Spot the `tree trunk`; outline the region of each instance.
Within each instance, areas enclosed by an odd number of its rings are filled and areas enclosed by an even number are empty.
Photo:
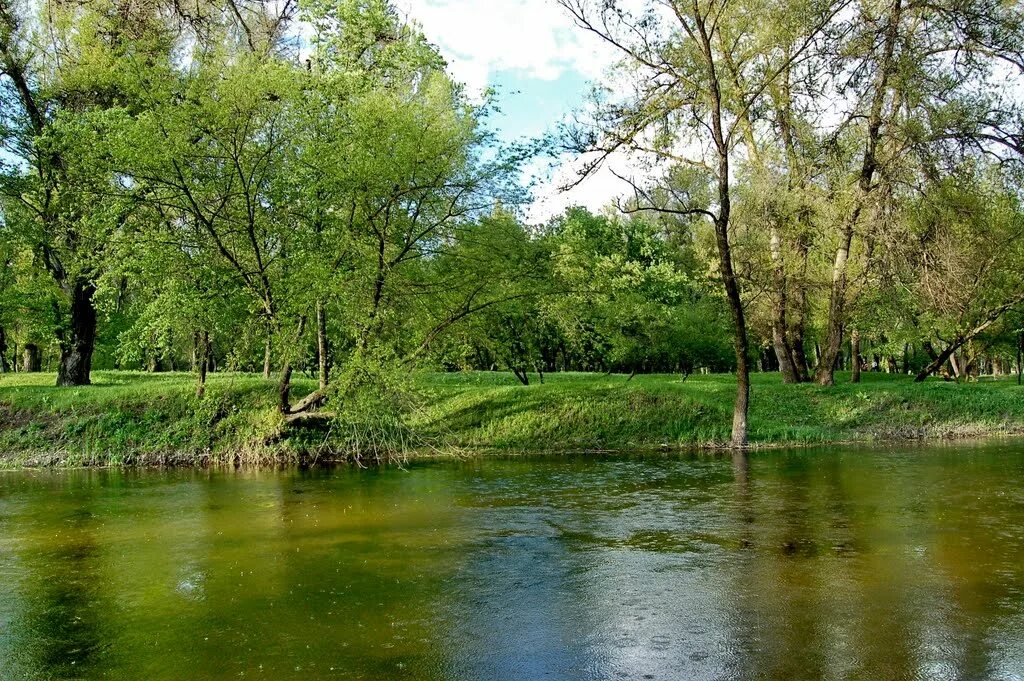
[[[28,343],[23,346],[22,367],[22,371],[26,373],[36,373],[41,371],[42,359],[42,353],[40,347],[32,343]]]
[[[97,315],[94,303],[95,286],[90,281],[78,279],[71,288],[70,324],[67,328],[61,327],[56,333],[60,350],[60,363],[58,367],[57,386],[80,386],[90,384],[91,363],[95,344],[97,325]]]
[[[973,339],[966,344],[963,371],[966,379],[977,380],[980,375],[980,358],[979,354],[976,350]]]
[[[935,355],[931,362],[915,376],[915,382],[922,382],[935,372],[942,368],[945,363],[953,358],[955,352],[965,341],[965,339],[957,339],[946,348]]]
[[[962,375],[962,371],[955,351],[949,354],[948,360],[952,369],[954,377],[959,380]]]
[[[807,361],[806,351],[804,341],[803,324],[791,336],[791,346],[794,364],[800,382],[805,382],[809,381],[810,371]]]
[[[847,282],[847,268],[854,232],[867,199],[874,187],[874,178],[878,165],[877,153],[882,130],[884,107],[890,77],[894,70],[894,59],[903,7],[902,0],[895,0],[887,20],[883,50],[879,62],[867,124],[866,143],[862,159],[854,205],[842,226],[840,244],[833,263],[827,330],[827,338],[823,352],[823,361],[819,364],[816,379],[820,385],[834,385],[834,364],[841,347],[846,314]]]
[[[731,435],[731,447],[740,448],[747,446],[747,421],[749,404],[750,374],[745,318],[739,285],[733,269],[728,231],[729,200],[728,189],[720,188],[720,216],[715,222],[716,237],[718,248],[721,272],[733,321],[734,347],[736,362],[737,389],[734,407]],[[723,177],[728,177],[727,171],[720,171]]]
[[[851,383],[861,383],[861,367],[860,344],[860,334],[858,330],[854,329],[851,333],[850,342],[851,347],[850,351],[851,359]]]
[[[197,398],[202,398],[205,392],[207,373],[210,362],[211,348],[209,332],[205,331],[201,335],[199,342],[198,381],[196,393]]]
[[[521,384],[525,386],[529,386],[529,380],[528,375],[525,369],[521,369],[517,367],[512,367],[512,371]]]
[[[319,375],[319,384],[320,390],[324,390],[329,384],[329,370],[330,366],[329,347],[327,332],[326,312],[322,300],[317,300],[316,306],[317,324],[318,371]]]
[[[11,369],[6,355],[8,348],[6,338],[6,332],[3,326],[0,326],[0,373],[8,373]]]
[[[288,414],[290,411],[290,396],[291,380],[293,369],[293,357],[292,352],[293,348],[299,344],[304,333],[307,319],[304,314],[300,318],[294,341],[292,347],[286,348],[285,356],[283,364],[278,388],[279,394],[279,409],[282,414]]]
[[[845,319],[845,306],[847,291],[847,263],[852,242],[853,230],[860,212],[858,208],[844,226],[841,245],[836,254],[832,270],[832,281],[825,343],[821,350],[821,358],[818,363],[815,380],[822,385],[834,385],[834,377],[835,365],[842,345]]]
[[[772,328],[773,344],[784,384],[792,384],[800,382],[800,377],[797,371],[787,333],[786,311],[787,301],[785,265],[782,253],[781,237],[778,227],[773,224],[771,229],[770,246],[770,252],[773,265],[773,281],[774,293],[772,297],[773,313],[773,323]]]

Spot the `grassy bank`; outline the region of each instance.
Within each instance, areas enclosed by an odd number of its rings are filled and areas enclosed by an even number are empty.
[[[69,389],[52,388],[54,376],[46,374],[0,376],[0,466],[45,465],[104,465],[290,462],[333,459],[335,432],[329,423],[317,429],[287,427],[274,412],[274,383],[246,373],[212,375],[206,398],[196,400],[192,375],[96,371],[93,386]],[[480,451],[611,450],[708,446],[728,439],[734,386],[731,376],[693,376],[683,383],[677,376],[638,376],[628,383],[624,377],[589,374],[549,374],[544,384],[519,385],[511,375],[489,373],[431,374],[416,377],[421,406],[407,421],[418,454],[443,454]],[[860,386],[842,383],[832,388],[782,385],[776,375],[754,375],[749,435],[754,446],[961,437],[1024,433],[1024,391],[1012,379],[959,385],[937,381],[914,385],[908,377],[866,374]],[[316,387],[311,380],[299,379],[295,391],[298,396]]]

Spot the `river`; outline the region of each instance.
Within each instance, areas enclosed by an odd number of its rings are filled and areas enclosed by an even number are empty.
[[[377,470],[241,471],[21,471],[0,473],[0,679],[23,679],[559,679],[1024,679],[1024,443],[1005,442],[918,448],[862,448],[759,452],[742,461],[723,454],[466,460]]]

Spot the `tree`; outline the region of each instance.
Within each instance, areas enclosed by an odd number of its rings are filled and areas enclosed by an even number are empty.
[[[692,186],[669,186],[660,201],[656,193],[631,180],[640,208],[681,215],[705,217],[714,229],[720,278],[732,317],[737,383],[731,442],[734,447],[746,446],[750,364],[746,317],[740,282],[734,267],[732,236],[733,167],[742,134],[756,123],[752,120],[780,76],[801,60],[814,41],[846,3],[744,3],[702,0],[647,3],[643,12],[634,16],[618,2],[592,2],[588,0],[559,0],[581,26],[620,50],[629,81],[635,84],[624,101],[599,106],[592,131],[574,136],[578,149],[597,154],[583,169],[590,173],[615,152],[652,155],[657,161],[696,171],[691,180],[710,186],[711,198],[705,202],[690,193]]]
[[[862,2],[855,5],[857,13],[845,40],[836,40],[832,66],[823,85],[849,104],[832,136],[840,153],[833,161],[838,169],[848,168],[848,174],[833,175],[833,202],[846,206],[838,227],[838,238],[831,269],[831,285],[825,340],[816,376],[818,383],[831,384],[849,313],[850,258],[858,228],[864,231],[867,252],[891,210],[894,195],[921,159],[925,178],[941,172],[938,158],[951,153],[1020,154],[1020,143],[1013,108],[993,91],[992,75],[1008,63],[1018,72],[1023,65],[1021,46],[1023,37],[1020,5],[988,1],[977,3],[913,3],[902,0],[890,0],[880,5]]]
[[[164,60],[175,28],[164,23],[155,8],[111,0],[96,1],[48,6],[35,17],[31,13],[36,5],[24,3],[0,5],[0,97],[4,110],[1,145],[16,160],[4,169],[0,190],[6,220],[19,222],[18,236],[32,249],[61,294],[54,300],[56,316],[54,333],[60,349],[57,385],[88,385],[97,330],[96,282],[102,270],[106,238],[132,211],[133,201],[111,196],[112,177],[104,171],[95,130],[85,123],[86,116],[114,107],[132,107],[134,94],[123,77],[122,64]]]

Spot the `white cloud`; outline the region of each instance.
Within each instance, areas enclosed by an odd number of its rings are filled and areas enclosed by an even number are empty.
[[[575,24],[569,14],[553,0],[396,0],[396,5],[406,17],[419,23],[428,39],[439,46],[455,79],[466,84],[471,94],[479,93],[494,82],[496,72],[515,71],[521,78],[550,81],[572,72],[587,80],[605,80],[606,73],[618,56],[613,48]],[[534,182],[534,203],[529,207],[526,217],[532,223],[542,222],[574,205],[580,205],[599,212],[630,188],[610,171],[609,166],[628,176],[636,176],[637,168],[629,158],[618,157],[567,192],[561,189],[574,180],[582,161],[568,157],[557,159],[551,169],[551,158],[539,159],[525,171],[526,180]]]
[[[568,71],[574,71],[589,79],[598,78],[611,62],[614,55],[594,37],[575,26],[568,14],[553,0],[398,0],[396,4],[408,17],[420,23],[429,40],[437,44],[449,62],[453,76],[467,85],[471,92],[480,92],[491,83],[495,72],[505,70],[519,71],[525,77],[553,81]]]
[[[580,169],[584,167],[587,157],[574,158],[566,157],[555,163],[555,167],[549,171],[546,164],[538,162],[527,173],[535,183],[533,194],[534,200],[526,212],[527,223],[536,224],[542,223],[574,206],[583,206],[594,212],[600,212],[612,207],[618,198],[632,194],[632,188],[622,177],[641,184],[652,175],[646,159],[618,153],[611,156],[599,167],[586,178],[578,182]]]

